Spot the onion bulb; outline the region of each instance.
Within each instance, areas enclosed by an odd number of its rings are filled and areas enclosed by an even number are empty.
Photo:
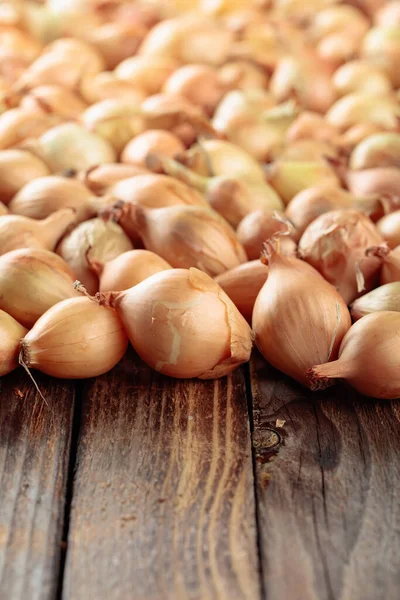
[[[338,209],[354,209],[364,213],[371,217],[374,215],[382,216],[384,209],[378,196],[373,196],[357,197],[345,190],[336,186],[328,185],[320,185],[303,190],[292,199],[287,206],[285,211],[285,215],[293,224],[295,229],[293,235],[294,239],[299,240],[307,227],[318,217],[327,212]]]
[[[18,367],[18,361],[20,341],[28,332],[26,328],[21,325],[11,316],[2,310],[0,310],[0,376],[6,375]]]
[[[219,77],[223,84],[227,87],[250,91],[258,89],[266,89],[268,85],[268,74],[257,64],[250,61],[237,59],[238,60],[231,60],[219,68]]]
[[[224,219],[212,210],[203,207],[179,205],[156,209],[148,209],[140,206],[136,207],[134,218],[138,234],[142,238],[145,248],[156,253],[164,259],[175,268],[182,268],[197,267],[212,276],[222,273],[246,261],[246,255],[234,232]]]
[[[84,78],[80,83],[79,90],[80,94],[85,101],[90,104],[96,103],[105,100],[116,99],[130,102],[135,106],[139,105],[145,98],[145,94],[133,84],[128,81],[117,78],[113,72],[100,72],[91,77]]]
[[[9,209],[13,213],[36,219],[44,219],[49,216],[54,212],[62,208],[72,208],[75,212],[75,219],[76,223],[86,220],[96,215],[98,211],[105,207],[111,200],[106,197],[102,198],[97,197],[82,183],[78,180],[59,176],[48,176],[46,177],[39,177],[27,183],[14,197],[9,205]]]
[[[328,361],[336,358],[342,338],[351,325],[351,318],[345,303],[337,291],[311,266],[297,258],[280,255],[275,246],[276,242],[267,242],[268,277],[258,296],[254,306],[252,323],[257,347],[266,359],[276,368],[297,380],[304,385],[309,386],[306,374],[308,369],[318,362]]]
[[[391,311],[374,312],[363,317],[353,325],[343,339],[337,360],[326,364],[317,364],[310,369],[309,378],[312,389],[319,389],[329,385],[330,380],[340,378],[344,379],[360,393],[380,399],[394,399],[400,397],[400,384],[398,362],[398,358],[400,350],[400,313]]]
[[[389,95],[370,95],[359,92],[346,95],[341,98],[330,108],[326,114],[326,118],[327,122],[343,130],[360,123],[371,123],[386,129],[396,129],[397,125],[397,121],[400,115],[400,108],[396,100]]]
[[[367,61],[357,60],[353,60],[339,67],[332,77],[332,81],[335,88],[339,95],[344,96],[348,94],[357,93],[380,95],[388,95],[392,90],[392,86],[390,80],[384,70],[377,65],[372,64]]]
[[[382,168],[360,170],[356,171],[348,170],[345,177],[347,186],[350,192],[357,196],[371,195],[375,194],[388,196],[394,199],[398,196],[398,191],[400,188],[400,169],[393,167],[380,167]]]
[[[326,122],[325,118],[320,114],[310,111],[302,111],[299,115],[293,122],[286,132],[286,141],[290,143],[302,140],[308,140],[313,139],[325,142],[331,142],[336,139],[338,132],[337,128],[333,125]]]
[[[390,0],[392,1],[385,2],[381,8],[375,13],[374,17],[374,21],[377,26],[391,26],[395,24],[400,26],[400,5],[398,0]]]
[[[229,298],[216,282],[200,270],[192,269],[174,269],[158,273],[132,288],[122,292],[108,292],[100,295],[100,302],[113,307],[121,318],[133,347],[139,355],[149,366],[163,374],[179,378],[192,378],[213,379],[224,376],[249,359],[252,345],[252,334],[249,326]]]
[[[381,234],[382,238],[386,241],[390,248],[394,248],[400,244],[400,209],[386,215],[379,220],[376,225],[377,230]]]
[[[85,110],[86,106],[85,102],[74,92],[58,85],[43,85],[31,89],[28,94],[24,95],[21,100],[20,107],[26,110],[36,111],[40,110],[46,113],[68,119],[78,118],[81,113]]]
[[[380,264],[379,260],[372,256],[364,256],[368,247],[380,244],[383,240],[374,225],[367,216],[354,210],[346,210],[340,209],[325,213],[317,218],[307,227],[300,240],[298,249],[301,257],[321,273],[327,281],[335,285],[341,295],[348,305],[364,290],[369,291],[374,287],[379,274]]]
[[[259,260],[252,260],[231,269],[216,277],[215,280],[221,287],[229,297],[246,320],[251,323],[253,310],[256,299],[268,276],[268,268]]]
[[[4,112],[0,117],[0,149],[4,149],[9,148],[23,142],[26,138],[39,136],[49,129],[60,122],[60,118],[47,114],[40,110],[31,110],[20,108],[15,108]]]
[[[240,223],[236,232],[239,242],[241,242],[245,250],[249,260],[258,259],[262,251],[264,242],[278,233],[286,233],[288,228],[287,224],[281,220],[275,211],[257,210],[248,214]],[[284,254],[294,254],[296,250],[296,244],[292,238],[285,235],[279,238],[280,244],[280,252]],[[295,231],[291,231],[289,235],[293,236]]]
[[[134,165],[130,165],[118,163],[110,163],[92,167],[79,173],[79,180],[83,182],[90,190],[97,194],[103,194],[113,185],[124,179],[148,173],[147,169]]]
[[[164,83],[167,79],[175,70],[179,66],[178,62],[167,56],[156,55],[143,56],[137,55],[124,59],[115,69],[115,73],[118,78],[128,81],[149,96],[160,92]]]
[[[382,67],[387,71],[395,88],[399,87],[400,83],[400,76],[398,70],[398,66],[400,58],[400,24],[391,24],[390,26],[373,28],[368,31],[363,41],[362,48],[362,56],[369,61]]]
[[[267,176],[268,182],[277,192],[286,205],[299,193],[308,188],[319,185],[324,185],[339,186],[339,180],[327,162],[323,161],[315,161],[311,162],[278,160],[271,164],[268,169]]]
[[[0,199],[4,204],[8,204],[14,195],[28,182],[35,178],[45,176],[49,174],[49,170],[45,163],[39,158],[26,151],[14,149],[0,151]]]
[[[379,311],[393,311],[400,312],[400,281],[395,281],[381,286],[360,297],[353,302],[351,306],[351,314],[354,321],[355,321],[368,314]]]
[[[172,268],[166,261],[156,254],[150,251],[138,249],[124,252],[108,262],[102,263],[98,260],[92,259],[90,252],[88,256],[88,262],[90,266],[96,273],[100,279],[99,292],[116,291],[122,291],[134,286],[156,273]]]
[[[99,218],[95,218],[84,222],[79,225],[61,241],[57,249],[57,253],[62,257],[75,273],[77,277],[85,286],[88,291],[93,294],[97,292],[99,288],[99,279],[97,275],[90,266],[90,260],[95,260],[101,263],[104,263],[113,259],[122,253],[131,250],[133,247],[131,242],[120,226],[111,221],[105,221]]]
[[[121,321],[113,309],[103,306],[97,306],[87,298],[80,297],[65,300],[52,307],[38,320],[30,331],[21,341],[20,363],[27,369],[34,368],[54,377],[74,379],[95,377],[107,372],[116,365],[126,352],[128,340]]]
[[[30,328],[42,314],[46,312],[50,307],[64,299],[79,295],[73,288],[73,283],[76,278],[74,273],[61,257],[47,250],[39,249],[19,249],[0,256],[0,308],[8,313],[24,326]]]
[[[387,244],[381,244],[380,246],[372,247],[367,250],[367,254],[378,258],[381,262],[382,266],[380,276],[381,286],[388,283],[400,281],[400,245],[391,250]]]
[[[110,143],[97,134],[88,131],[84,128],[75,123],[66,123],[52,128],[42,135],[32,146],[32,151],[37,153],[46,163],[53,172],[61,172],[67,170],[73,170],[77,171],[104,163],[116,162],[116,153]]]
[[[121,157],[121,161],[125,163],[137,165],[142,167],[146,167],[146,159],[152,153],[164,155],[171,158],[185,150],[184,146],[178,137],[169,131],[149,129],[130,140],[123,150]]]
[[[382,133],[377,133],[366,138],[355,147],[350,157],[349,163],[349,167],[354,170],[363,169],[367,169],[383,167],[398,167],[400,164],[400,134],[392,132],[384,132]]]

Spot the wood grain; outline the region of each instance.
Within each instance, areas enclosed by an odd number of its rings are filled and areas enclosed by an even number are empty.
[[[47,401],[47,406],[36,392],[26,374],[20,370],[0,379],[0,598],[7,600],[46,600],[54,597],[58,581],[60,547],[64,510],[64,502],[74,398],[74,385],[53,380],[34,374]]]
[[[267,366],[260,357],[253,362],[254,424],[254,443],[256,455],[256,480],[260,529],[263,579],[267,600],[398,600],[400,590],[400,403],[373,400],[360,397],[345,386],[338,386],[317,394],[312,394]]]
[[[84,395],[83,410],[63,594],[64,600],[83,600],[105,598],[109,600],[252,599],[259,599],[259,583],[252,464],[248,417],[243,377],[239,371],[231,378],[214,382],[180,381],[165,378],[153,372],[132,356],[128,356],[109,374],[89,384]]]

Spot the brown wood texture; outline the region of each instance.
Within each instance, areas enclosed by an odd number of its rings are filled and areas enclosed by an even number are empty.
[[[0,598],[6,600],[45,600],[54,598],[57,589],[68,463],[69,450],[74,402],[74,384],[52,381],[38,375],[37,380],[47,401],[47,406],[36,392],[32,383],[21,369],[0,379]]]
[[[111,373],[88,384],[84,392],[82,421],[79,440],[63,592],[63,600],[94,599],[120,600],[243,599],[257,600],[260,596],[252,463],[248,413],[243,375],[239,370],[230,378],[217,381],[179,381],[165,378],[151,371],[132,356],[128,356]]]
[[[256,462],[256,481],[260,532],[263,581],[266,599],[272,600],[398,600],[400,593],[400,402],[376,401],[358,396],[343,385],[315,394],[310,393],[275,371],[257,357],[252,364],[254,439]]]

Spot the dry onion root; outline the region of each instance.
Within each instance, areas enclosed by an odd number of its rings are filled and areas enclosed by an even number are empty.
[[[220,286],[204,272],[193,268],[168,270],[154,275],[136,286],[125,291],[98,294],[100,304],[114,308],[124,325],[129,338],[134,348],[145,362],[154,369],[164,374],[179,378],[193,378],[212,379],[224,376],[249,359],[252,345],[252,335],[250,327]]]

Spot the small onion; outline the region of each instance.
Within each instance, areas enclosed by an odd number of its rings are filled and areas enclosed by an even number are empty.
[[[350,157],[349,166],[352,170],[386,167],[398,167],[400,164],[400,134],[392,132],[385,132],[372,135],[366,138],[355,147]]]
[[[268,276],[268,268],[259,260],[252,260],[230,270],[216,277],[215,280],[221,287],[229,297],[247,321],[251,323],[253,310],[256,299]]]
[[[225,86],[230,87],[234,87],[241,90],[248,90],[263,89],[267,88],[268,82],[268,74],[259,66],[249,61],[237,59],[238,60],[232,60],[223,65],[219,69],[219,77]]]
[[[379,260],[372,256],[366,257],[365,253],[368,247],[381,244],[382,239],[374,225],[367,216],[354,210],[346,210],[340,209],[325,213],[313,221],[306,229],[299,242],[299,253],[302,258],[316,269],[331,283],[335,285],[347,304],[353,301],[364,288],[367,292],[375,286],[378,277],[380,266]]]
[[[395,24],[400,26],[400,5],[398,0],[392,0],[384,3],[382,7],[378,9],[374,16],[374,21],[377,26],[383,26],[381,27],[391,26]]]
[[[118,78],[128,81],[144,92],[148,96],[159,93],[166,80],[178,67],[179,63],[167,56],[157,56],[132,56],[122,61],[115,69],[115,73]]]
[[[356,147],[356,145],[366,138],[377,133],[380,133],[384,128],[381,127],[372,123],[360,123],[352,126],[346,131],[336,138],[335,142],[338,148],[343,148],[346,154]]]
[[[267,174],[267,178],[270,184],[277,192],[286,205],[301,191],[317,185],[326,185],[339,186],[339,180],[327,162],[323,161],[316,161],[310,162],[277,160],[270,165]]]
[[[360,393],[380,399],[394,399],[400,397],[400,384],[398,362],[398,358],[400,350],[400,312],[384,311],[370,314],[362,318],[353,325],[343,339],[337,360],[326,364],[319,364],[310,368],[309,379],[312,389],[319,389],[330,384],[331,379],[341,378],[345,380]]]
[[[23,142],[26,138],[39,136],[60,122],[60,119],[52,115],[46,114],[39,109],[31,110],[20,108],[16,108],[7,111],[0,115],[0,149],[4,149],[9,148]]]
[[[0,376],[6,375],[18,367],[18,361],[20,341],[28,332],[26,328],[21,325],[11,316],[2,310],[0,310]]]
[[[142,359],[154,369],[164,374],[179,378],[192,378],[213,379],[224,376],[249,359],[252,345],[251,329],[229,298],[216,282],[199,270],[192,268],[167,270],[156,274],[134,287],[122,292],[112,292],[101,294],[101,302],[113,307],[121,318],[133,347]]]
[[[371,28],[363,40],[362,51],[362,56],[368,60],[384,68],[388,73],[391,79],[393,86],[397,88],[400,84],[400,77],[398,67],[400,56],[400,24],[391,24],[390,26]]]
[[[107,372],[116,365],[126,352],[128,340],[121,321],[115,311],[110,308],[102,306],[96,306],[90,299],[81,297],[65,300],[52,307],[38,320],[30,331],[21,341],[20,363],[28,369],[34,368],[54,377],[73,379],[95,377]]]
[[[393,311],[400,312],[400,281],[395,281],[381,286],[355,300],[351,306],[351,314],[354,321],[355,321],[368,314],[379,311]]]
[[[95,260],[101,263],[104,263],[133,248],[132,244],[120,226],[111,221],[105,222],[103,219],[95,218],[80,224],[69,234],[63,238],[57,249],[57,253],[62,257],[75,273],[77,277],[85,286],[89,292],[93,294],[97,292],[99,288],[99,278],[93,271],[90,266],[90,260]]]
[[[392,86],[390,80],[384,70],[378,66],[367,61],[357,60],[353,60],[341,66],[335,73],[332,78],[333,85],[338,93],[342,96],[353,93],[374,94],[388,95],[392,90]]]
[[[20,323],[26,327],[31,327],[41,315],[45,313],[50,307],[64,299],[79,295],[72,287],[76,276],[62,258],[47,250],[37,249],[22,249],[9,252],[0,257],[0,309],[4,310],[12,316]]]
[[[93,167],[80,172],[78,176],[80,181],[81,181],[92,191],[97,194],[103,194],[112,186],[122,180],[148,173],[147,169],[135,165],[131,165],[116,163],[110,163]]]
[[[100,262],[91,258],[91,253],[88,257],[88,261],[91,267],[97,274],[100,280],[100,284],[99,288],[100,292],[115,291],[122,291],[134,286],[156,273],[172,268],[166,261],[156,254],[150,251],[138,249],[124,252],[112,260],[105,263]]]
[[[290,143],[301,140],[308,140],[313,139],[325,142],[330,142],[336,139],[338,132],[337,128],[332,124],[327,123],[324,117],[320,114],[309,111],[302,111],[299,115],[293,122],[286,132],[286,141]]]
[[[28,182],[35,178],[45,176],[49,174],[49,170],[45,163],[39,158],[26,151],[10,149],[0,151],[0,199],[4,204],[8,204],[14,195]]]
[[[249,260],[258,259],[263,249],[263,245],[266,240],[280,232],[287,233],[287,226],[284,222],[279,220],[275,211],[257,210],[248,214],[240,223],[236,232],[239,242],[241,242],[245,250]],[[284,254],[294,254],[296,250],[296,244],[291,237],[283,236],[279,238],[280,242],[280,251]]]
[[[122,152],[121,161],[125,163],[137,165],[142,167],[146,167],[146,160],[149,154],[153,153],[167,156],[172,158],[186,149],[179,138],[169,131],[159,130],[154,130],[150,129],[138,135],[129,141]]]
[[[397,126],[397,121],[400,115],[400,108],[395,99],[388,95],[367,95],[363,93],[353,93],[342,97],[330,108],[326,114],[326,118],[327,122],[343,130],[360,123],[371,123],[386,129],[395,129]]]
[[[400,244],[400,209],[386,215],[379,220],[376,225],[377,229],[390,248],[394,248]]]

